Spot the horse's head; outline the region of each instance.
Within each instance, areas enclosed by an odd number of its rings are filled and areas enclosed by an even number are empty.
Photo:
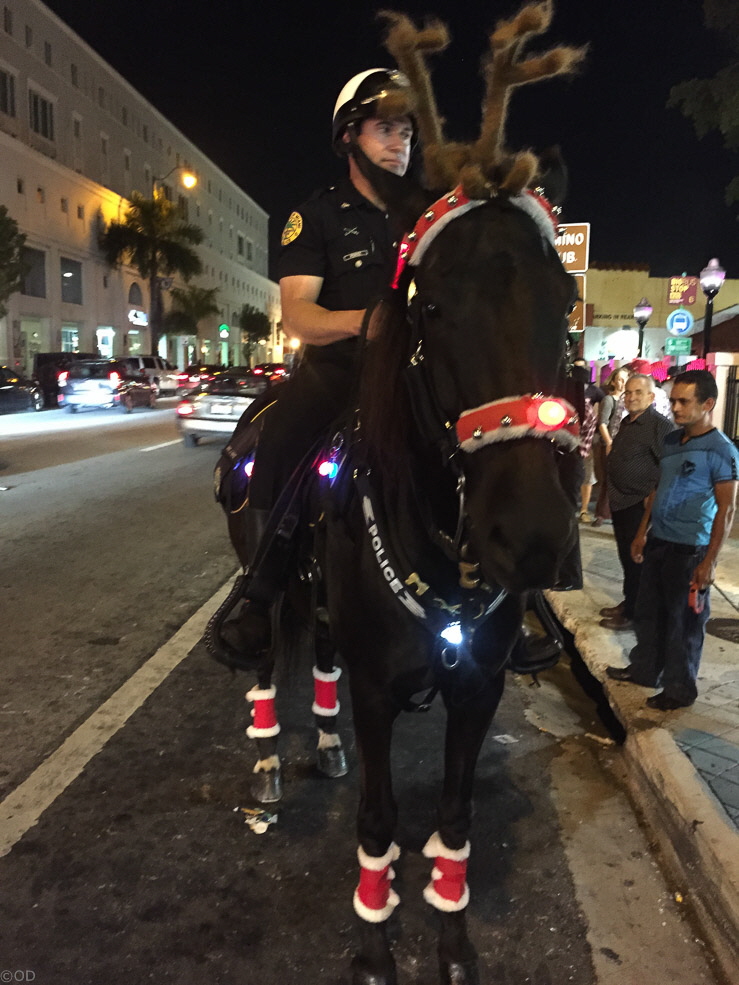
[[[555,584],[559,567],[574,538],[574,504],[561,485],[559,465],[563,454],[571,453],[577,428],[570,407],[556,401],[548,404],[532,395],[556,395],[562,372],[568,312],[577,294],[573,278],[565,272],[552,246],[529,215],[511,202],[501,198],[485,203],[454,220],[433,240],[417,269],[414,311],[427,386],[442,417],[455,425],[461,449],[456,456],[465,476],[466,531],[472,556],[479,561],[485,577],[515,592]]]
[[[410,306],[417,351],[412,363],[423,363],[421,404],[451,432],[440,442],[461,466],[465,481],[466,536],[486,578],[516,592],[551,585],[575,537],[575,503],[562,486],[558,461],[576,444],[577,423],[570,408],[553,404],[543,408],[536,394],[555,395],[562,372],[567,329],[566,316],[576,296],[574,281],[564,270],[552,245],[556,221],[539,187],[545,179],[543,163],[530,152],[513,154],[504,147],[503,132],[510,92],[517,86],[574,70],[585,50],[560,47],[524,60],[521,54],[528,39],[547,30],[553,13],[550,0],[525,6],[511,21],[499,23],[490,37],[490,55],[485,67],[486,89],[479,140],[469,144],[449,143],[444,136],[425,60],[429,53],[443,50],[449,40],[444,26],[436,23],[418,31],[404,14],[383,13],[390,26],[385,44],[409,80],[409,89],[390,94],[387,115],[413,111],[418,122],[427,185],[438,190],[453,189],[424,210],[408,180],[373,169],[368,177],[405,230],[415,226],[401,248],[400,288],[404,290],[414,271],[416,295]],[[550,192],[563,170],[555,166],[550,177]]]

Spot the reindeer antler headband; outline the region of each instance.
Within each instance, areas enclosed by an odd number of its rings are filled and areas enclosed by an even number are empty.
[[[551,0],[525,6],[512,20],[499,22],[490,37],[490,52],[485,69],[486,88],[479,139],[473,143],[448,142],[445,138],[430,79],[426,56],[444,50],[450,41],[447,27],[435,20],[419,31],[406,15],[384,10],[378,15],[389,23],[385,46],[409,81],[410,89],[394,90],[378,101],[378,114],[388,118],[413,112],[417,120],[428,184],[435,189],[452,188],[461,183],[465,194],[475,199],[492,197],[503,191],[514,196],[533,183],[538,170],[538,159],[530,150],[511,154],[504,147],[504,129],[510,95],[515,87],[574,71],[584,57],[587,49],[561,46],[522,60],[523,49],[531,36],[543,34],[550,26],[553,9]]]

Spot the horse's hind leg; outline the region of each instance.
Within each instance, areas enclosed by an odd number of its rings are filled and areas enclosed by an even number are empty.
[[[323,774],[332,778],[341,777],[347,773],[347,765],[345,753],[338,731],[338,714],[340,706],[337,696],[337,681],[342,671],[334,663],[335,649],[330,640],[322,635],[317,635],[315,640],[316,664],[313,669],[314,685],[314,697],[313,710],[318,733],[317,756],[317,769]]]
[[[251,785],[251,794],[261,803],[272,803],[280,800],[283,792],[281,766],[277,750],[277,738],[281,729],[275,712],[275,698],[276,690],[271,681],[273,665],[271,664],[258,673],[258,685],[247,692],[246,700],[253,703],[252,716],[253,722],[246,729],[246,734],[256,742],[258,757]]]
[[[442,985],[478,985],[479,981],[476,952],[466,932],[466,908],[469,901],[469,892],[466,880],[467,862],[470,850],[469,836],[474,775],[479,752],[502,694],[504,677],[502,672],[472,699],[459,704],[447,703],[447,719],[444,784],[439,813],[439,827],[426,844],[423,854],[434,859],[431,880],[424,892],[425,899],[440,912],[440,930],[438,953]]]

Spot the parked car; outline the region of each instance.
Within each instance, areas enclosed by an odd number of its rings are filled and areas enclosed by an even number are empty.
[[[189,365],[182,371],[177,374],[178,380],[178,393],[181,394],[195,390],[201,386],[201,384],[206,383],[214,379],[215,374],[227,368],[220,364],[207,364],[199,363]]]
[[[59,375],[71,365],[74,361],[100,358],[97,353],[77,352],[40,352],[35,354],[32,373],[34,380],[37,380],[43,392],[44,402],[47,407],[58,407],[59,389]]]
[[[213,379],[201,384],[199,389],[188,394],[181,400],[176,409],[176,421],[186,447],[194,447],[202,437],[216,436],[222,439],[230,437],[240,417],[258,395],[264,392],[269,385],[263,376],[255,376],[248,367],[233,367],[214,374]]]
[[[133,375],[124,361],[112,359],[75,361],[60,377],[60,399],[72,414],[83,408],[93,408],[97,409],[117,407],[129,414],[136,406],[154,408],[156,400],[156,390],[143,370]]]
[[[253,374],[265,376],[270,382],[277,382],[289,376],[289,371],[287,367],[284,363],[264,363],[253,366]]]
[[[148,377],[156,390],[156,396],[167,394],[173,395],[177,393],[179,384],[179,371],[165,359],[158,356],[146,356],[138,355],[134,356],[119,357],[120,361],[126,364],[131,372],[135,377],[142,369]]]
[[[0,366],[0,414],[7,414],[31,410],[40,411],[44,405],[43,391],[35,381],[25,379],[9,366]]]

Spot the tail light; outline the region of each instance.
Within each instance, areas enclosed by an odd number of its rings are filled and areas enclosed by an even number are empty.
[[[110,382],[116,387],[121,381],[121,377],[118,372],[112,371],[109,375]]]
[[[59,386],[64,386],[67,382],[69,374],[67,370],[62,370],[58,375],[58,382]]]
[[[176,413],[180,416],[188,416],[194,412],[194,407],[190,402],[184,401],[178,405],[176,409]]]
[[[256,367],[251,371],[256,375],[261,375],[265,372],[262,368]]]

